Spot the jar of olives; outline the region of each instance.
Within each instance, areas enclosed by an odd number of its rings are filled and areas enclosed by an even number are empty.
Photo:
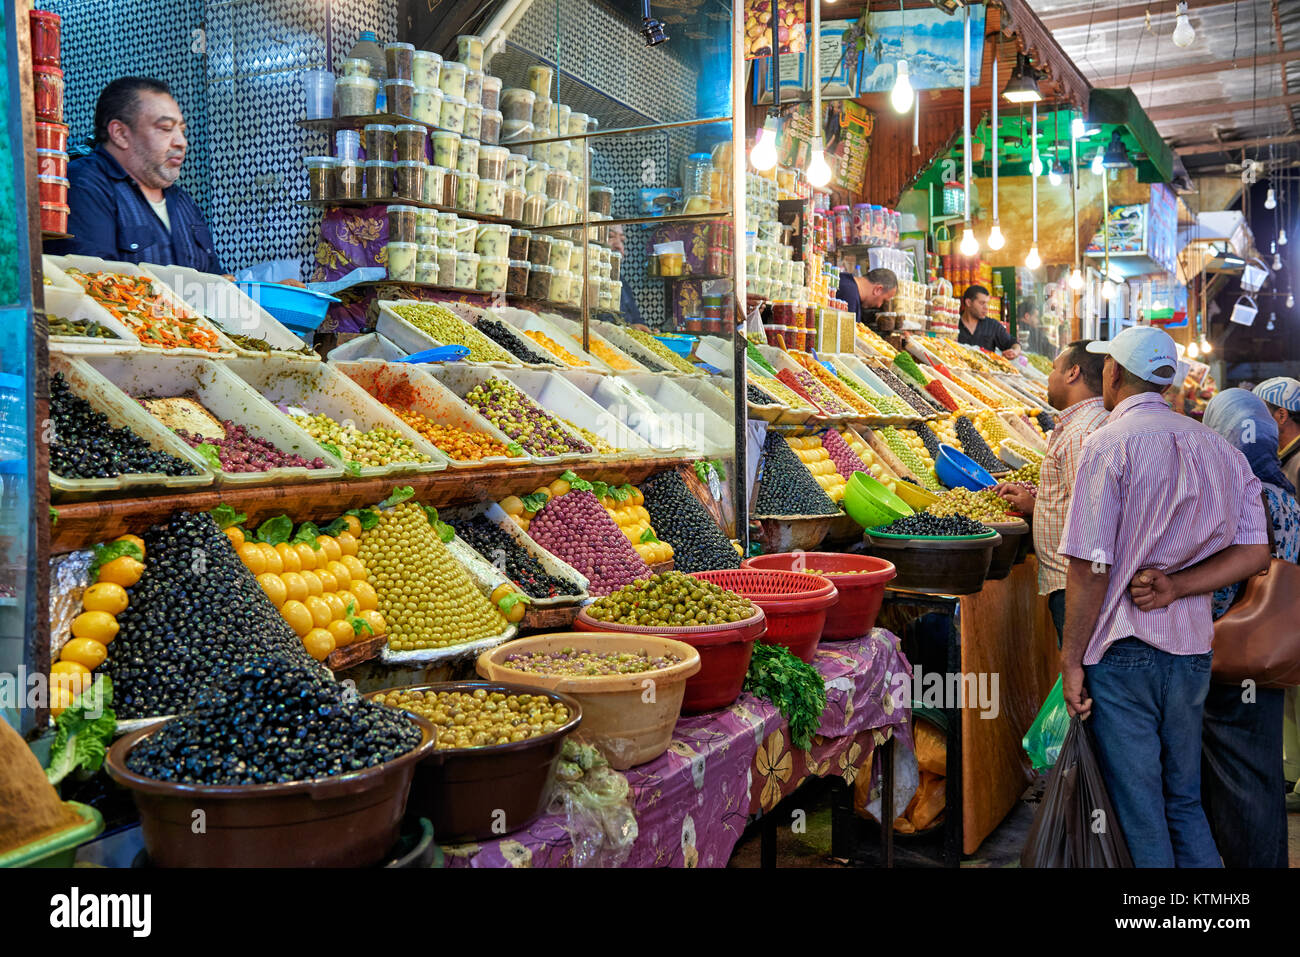
[[[395,165],[392,161],[376,160],[366,160],[365,165],[365,199],[384,200],[393,198],[393,184]]]
[[[527,291],[528,298],[547,301],[551,299],[552,286],[555,273],[554,269],[548,265],[534,263],[530,264]]]
[[[315,201],[322,201],[334,198],[335,171],[338,165],[338,159],[328,156],[305,157],[304,162],[308,172],[309,192],[309,199]]]
[[[363,142],[367,161],[384,160],[391,160],[395,151],[396,135],[396,127],[386,124],[367,124],[363,129]]]

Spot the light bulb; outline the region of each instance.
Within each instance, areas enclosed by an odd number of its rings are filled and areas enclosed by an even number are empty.
[[[1103,158],[1101,149],[1099,148],[1090,165],[1091,172],[1097,175],[1102,175],[1106,172],[1103,163]]]
[[[1277,205],[1274,188],[1270,187],[1267,192],[1266,199],[1264,205],[1266,209],[1271,210],[1275,209]]]
[[[1207,356],[1211,354],[1212,350],[1212,345],[1206,336],[1202,335],[1200,339],[1199,347],[1201,355]]]
[[[998,223],[994,222],[987,240],[988,247],[992,250],[1000,250],[1005,244],[1005,239]]]
[[[1277,245],[1286,245],[1288,241],[1287,239],[1285,227],[1280,227],[1279,234],[1277,240]]]
[[[1025,260],[1026,267],[1030,269],[1038,269],[1041,265],[1041,258],[1036,244],[1031,246],[1030,251]]]
[[[1276,317],[1274,312],[1270,312],[1270,315],[1266,327],[1267,331],[1273,331],[1275,328],[1275,321]]]
[[[806,176],[809,183],[815,187],[824,187],[830,180],[832,171],[826,160],[822,136],[814,137],[810,161],[806,170]]]
[[[979,244],[969,223],[965,229],[960,244],[960,252],[965,256],[970,257],[976,255],[979,251]]]
[[[1043,164],[1037,150],[1034,150],[1029,167],[1031,175],[1037,177],[1043,175]]]
[[[1279,271],[1284,267],[1281,259],[1280,254],[1275,253],[1273,257],[1272,268],[1275,271]]]
[[[1084,122],[1081,117],[1076,117],[1072,120],[1071,127],[1071,134],[1074,139],[1079,139],[1084,137],[1085,133],[1085,127]]]
[[[1114,283],[1111,280],[1107,279],[1103,282],[1101,293],[1103,299],[1108,300],[1113,299],[1117,291]]]
[[[1196,359],[1200,355],[1200,351],[1199,347],[1195,341],[1193,341],[1187,346],[1186,355],[1192,359]]]
[[[1057,171],[1056,167],[1054,166],[1048,175],[1049,183],[1053,186],[1059,186],[1062,181],[1062,177],[1061,173]]]
[[[896,78],[890,94],[890,101],[893,108],[896,112],[905,113],[911,108],[914,98],[914,92],[910,82],[908,65],[906,60],[899,60],[897,65]]]
[[[751,165],[757,170],[764,171],[772,169],[777,163],[776,141],[778,121],[775,117],[769,116],[766,121],[750,154]]]
[[[1295,302],[1293,294],[1289,293],[1286,300],[1286,307],[1289,309],[1294,308]]]
[[[1187,2],[1179,2],[1177,9],[1176,24],[1171,38],[1176,47],[1185,48],[1191,45],[1195,39],[1195,31],[1190,23],[1187,13]]]
[[[1071,289],[1080,290],[1084,287],[1084,278],[1081,270],[1076,267],[1071,273],[1068,282]]]

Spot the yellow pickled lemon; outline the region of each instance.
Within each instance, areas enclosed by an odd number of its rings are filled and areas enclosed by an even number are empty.
[[[369,610],[363,610],[358,616],[370,626],[374,635],[381,635],[385,633],[387,629],[385,620],[380,612],[376,610],[371,609]]]
[[[356,615],[361,609],[360,603],[354,592],[350,590],[341,590],[335,593],[341,602],[345,615]]]
[[[278,576],[285,593],[285,600],[304,601],[309,594],[308,586],[303,573],[287,571]],[[277,605],[284,603],[282,599]]]
[[[60,656],[61,660],[80,664],[92,671],[106,660],[108,652],[106,646],[101,642],[86,638],[77,637],[70,640],[61,649]]]
[[[237,549],[245,543],[246,539],[243,530],[237,525],[231,525],[224,529],[224,532],[230,540],[233,546]]]
[[[90,687],[93,678],[89,670],[85,666],[75,662],[67,661],[56,662],[51,668],[50,677],[50,684],[52,688],[58,687],[67,690],[74,698]]]
[[[511,495],[501,500],[499,504],[505,513],[513,517],[518,516],[522,516],[524,512],[524,504],[522,500],[519,496]]]
[[[121,585],[110,582],[99,582],[87,588],[83,594],[83,606],[86,611],[99,611],[114,615],[121,613],[128,606],[128,597],[126,591]]]
[[[332,561],[337,560],[341,557],[342,552],[338,542],[334,537],[326,535],[319,535],[316,540],[318,544],[320,544],[328,559]]]
[[[259,543],[258,547],[261,550],[266,562],[265,570],[274,574],[278,574],[284,571],[284,563],[281,555],[274,547],[267,543]]]
[[[362,532],[360,520],[355,516],[346,514],[343,518],[347,531],[352,535],[359,538]]]
[[[50,703],[50,712],[53,717],[57,717],[65,710],[72,705],[74,699],[72,693],[65,687],[53,683],[50,689],[49,699]]]
[[[347,607],[345,603],[338,593],[334,592],[328,592],[319,597],[326,605],[329,609],[330,613],[330,621],[335,621],[343,618]]]
[[[344,619],[338,619],[330,623],[326,629],[334,639],[336,648],[345,647],[355,641],[357,637],[350,622]]]
[[[336,536],[343,557],[354,556],[357,554],[359,547],[359,542],[357,538],[349,532],[345,531]]]
[[[335,590],[340,590],[346,588],[351,579],[351,573],[349,567],[339,560],[332,560],[327,563],[326,568],[329,574],[334,577],[337,587]]]
[[[303,602],[291,600],[285,602],[280,609],[281,615],[293,630],[300,638],[305,636],[314,626],[314,617]]]
[[[320,553],[309,544],[305,543],[299,543],[293,546],[298,555],[301,567],[296,571],[303,571],[312,570],[317,567],[320,559]]]
[[[114,616],[104,611],[87,611],[77,616],[72,622],[71,631],[75,638],[89,639],[105,645],[111,642],[119,630],[119,626]]]
[[[504,597],[515,592],[515,587],[509,583],[503,583],[495,588],[491,595],[490,601],[494,604],[498,604]]]
[[[113,541],[118,542],[131,542],[140,550],[141,556],[145,556],[145,545],[142,538],[133,534],[124,534]]]
[[[267,571],[267,564],[265,555],[258,543],[246,542],[238,547],[237,552],[241,561],[255,577]]]
[[[276,608],[280,608],[288,598],[285,582],[278,576],[265,572],[256,576],[256,580]]]
[[[308,595],[321,595],[324,591],[322,582],[316,571],[310,571],[304,570],[300,574],[306,584]]]
[[[324,628],[313,628],[302,637],[304,647],[309,654],[317,660],[324,660],[335,648],[335,640],[329,631]]]
[[[280,543],[274,547],[282,562],[282,572],[298,572],[302,570],[301,558],[295,548],[287,543]]]
[[[377,594],[374,588],[367,582],[354,580],[351,584],[350,590],[355,595],[358,605],[357,611],[372,610],[377,609]]]
[[[333,592],[339,590],[340,585],[334,575],[325,568],[318,568],[314,573],[321,584],[323,592]]]
[[[138,582],[144,571],[145,567],[142,562],[129,556],[121,556],[102,565],[99,570],[97,581],[116,584],[126,588],[132,587]]]
[[[366,568],[359,558],[352,555],[345,555],[340,560],[340,564],[348,571],[349,577],[352,582],[363,582],[368,580],[368,573]]]
[[[324,600],[324,596],[309,596],[303,603],[311,615],[315,626],[323,629],[335,617],[329,604]]]
[[[557,479],[549,484],[547,489],[551,497],[559,497],[568,493],[571,489],[571,485],[567,480],[561,479]]]

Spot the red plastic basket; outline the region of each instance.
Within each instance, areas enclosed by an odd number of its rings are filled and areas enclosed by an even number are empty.
[[[756,556],[746,559],[741,567],[756,569],[787,570],[798,567],[838,573],[828,578],[838,590],[840,601],[828,612],[821,640],[832,641],[854,639],[868,634],[873,628],[881,606],[886,585],[898,574],[892,563],[878,557],[831,552],[790,552]]]
[[[735,570],[728,569],[693,573],[695,577],[710,582],[748,598],[762,609],[767,617],[767,634],[761,639],[764,643],[783,645],[805,662],[811,662],[822,634],[829,610],[840,599],[836,586],[826,577],[798,572],[743,567]]]

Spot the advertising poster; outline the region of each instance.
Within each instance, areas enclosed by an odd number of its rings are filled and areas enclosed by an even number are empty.
[[[865,51],[863,55],[859,93],[886,92],[892,89],[896,76],[898,60],[904,59],[908,62],[911,86],[916,90],[957,89],[963,87],[963,19],[960,14],[950,16],[940,10],[872,11],[869,16]],[[984,38],[985,10],[983,5],[970,6],[971,30],[970,65],[972,86],[979,85]]]
[[[832,168],[831,186],[855,191],[864,179],[874,123],[874,113],[855,102],[846,100],[823,104],[823,127],[827,162]],[[782,135],[778,140],[778,160],[782,165],[805,169],[811,153],[811,141],[814,134],[811,106],[805,103],[782,109]]]
[[[805,11],[803,2],[788,2],[784,4],[774,4],[773,0],[745,0],[745,59],[752,59],[772,55],[772,41],[773,17],[776,17],[776,40],[780,55],[803,53],[806,48]],[[774,14],[774,6],[778,7]]]

